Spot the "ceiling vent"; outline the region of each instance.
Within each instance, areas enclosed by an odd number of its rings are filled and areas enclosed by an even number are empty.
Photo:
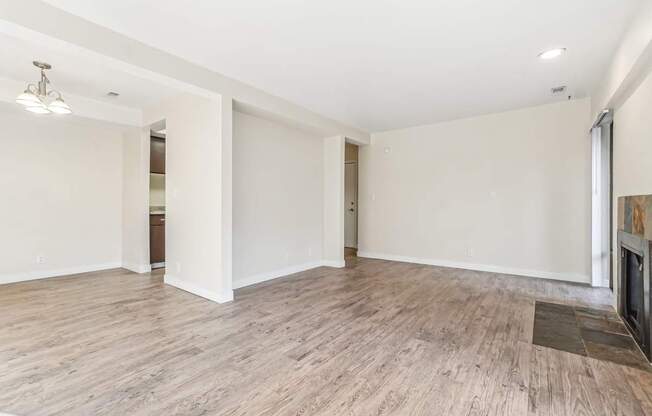
[[[555,87],[551,88],[551,91],[552,95],[558,95],[563,94],[566,92],[567,88],[566,86],[557,86],[559,87]]]

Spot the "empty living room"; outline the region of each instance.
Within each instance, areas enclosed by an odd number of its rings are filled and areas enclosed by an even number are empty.
[[[652,0],[185,0],[0,0],[0,332],[0,416],[162,415],[215,416],[492,416],[652,416]]]

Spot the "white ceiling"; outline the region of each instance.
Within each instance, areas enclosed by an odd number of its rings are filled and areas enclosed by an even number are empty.
[[[45,0],[53,5],[138,40],[252,85],[332,118],[372,131],[385,130],[541,104],[561,99],[550,95],[550,87],[567,84],[573,97],[588,96],[601,76],[630,18],[643,0],[402,0],[217,0],[161,1],[145,0]],[[556,61],[541,62],[536,55],[548,47],[568,47],[568,53]],[[121,85],[107,85],[94,93],[99,94],[113,88],[125,90]]]
[[[178,92],[147,79],[143,79],[109,67],[104,60],[90,58],[79,54],[72,50],[53,49],[46,46],[0,33],[0,48],[2,55],[0,62],[0,78],[28,83],[36,83],[40,77],[38,69],[32,65],[32,61],[37,60],[44,61],[51,64],[53,68],[46,72],[53,89],[116,106],[140,110]],[[119,92],[120,97],[107,97],[109,91]],[[22,91],[15,91],[16,95]]]

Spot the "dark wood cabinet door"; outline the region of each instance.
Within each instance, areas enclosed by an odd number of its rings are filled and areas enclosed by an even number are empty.
[[[155,226],[160,226],[165,224],[165,215],[163,214],[150,214],[150,225]]]
[[[150,263],[161,263],[165,261],[165,225],[150,225]]]
[[[151,137],[150,146],[150,172],[153,173],[165,174],[166,167],[165,160],[165,150],[166,144],[164,139],[157,138],[155,137]]]

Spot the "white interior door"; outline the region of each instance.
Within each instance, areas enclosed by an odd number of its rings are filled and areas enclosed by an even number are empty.
[[[347,163],[345,165],[345,202],[344,206],[345,242],[345,247],[353,248],[357,248],[357,217],[358,211],[357,209],[358,175],[357,163]]]

